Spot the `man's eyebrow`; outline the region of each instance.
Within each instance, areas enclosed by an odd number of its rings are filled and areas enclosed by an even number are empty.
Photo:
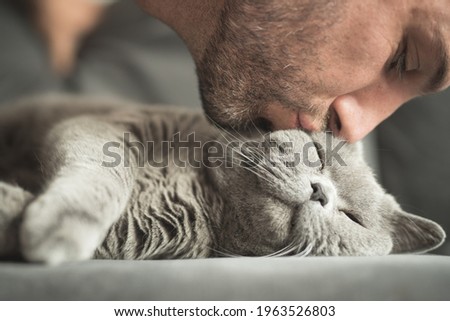
[[[436,29],[434,34],[435,34],[432,45],[435,49],[431,49],[436,52],[435,56],[437,60],[435,71],[428,82],[425,89],[425,93],[435,92],[441,89],[444,85],[448,75],[449,75],[449,55],[447,49],[442,32],[438,29]]]

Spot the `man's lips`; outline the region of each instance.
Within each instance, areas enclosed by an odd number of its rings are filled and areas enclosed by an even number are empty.
[[[331,126],[332,124],[336,125],[338,118],[334,110],[330,109],[328,118],[331,124],[325,124],[326,114],[321,117],[318,115],[312,115],[304,111],[294,110],[289,110],[277,104],[273,104],[267,108],[264,119],[268,120],[273,130],[300,129],[309,132],[314,132],[324,130],[326,125],[334,131],[339,132],[339,126]]]
[[[321,121],[316,119],[307,113],[303,113],[298,111],[293,111],[289,113],[286,112],[269,115],[268,119],[271,123],[274,130],[299,129],[309,132],[319,131],[322,127],[321,125]]]

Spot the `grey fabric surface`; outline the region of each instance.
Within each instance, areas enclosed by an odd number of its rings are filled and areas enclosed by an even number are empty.
[[[232,258],[197,260],[147,261],[92,261],[55,267],[47,267],[36,265],[0,264],[0,300],[450,300],[450,257],[436,256],[389,256],[385,257],[252,258]]]

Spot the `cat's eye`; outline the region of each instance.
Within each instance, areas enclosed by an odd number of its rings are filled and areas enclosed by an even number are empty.
[[[342,213],[349,218],[349,219],[363,227],[364,227],[364,226],[359,218],[353,214],[348,211],[341,211],[343,210],[339,211]]]
[[[319,159],[321,163],[321,167],[320,170],[322,171],[325,167],[325,155],[323,147],[319,144],[319,143],[315,142],[313,143],[317,151]]]

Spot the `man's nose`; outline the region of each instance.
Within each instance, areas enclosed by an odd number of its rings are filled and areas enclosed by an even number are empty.
[[[372,86],[358,91],[340,96],[335,99],[331,106],[337,117],[337,120],[332,116],[331,121],[340,125],[337,126],[332,124],[331,127],[335,136],[343,138],[352,143],[361,140],[379,124],[388,117],[404,103],[412,98],[406,93],[399,88],[384,86]]]

